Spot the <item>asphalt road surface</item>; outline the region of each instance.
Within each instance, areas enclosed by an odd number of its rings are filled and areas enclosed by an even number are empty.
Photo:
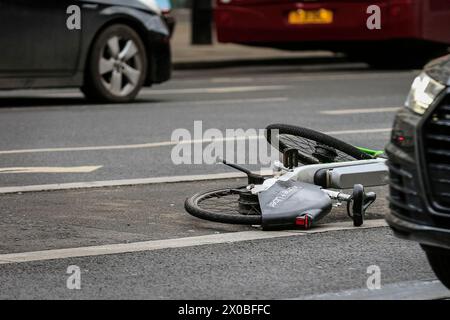
[[[432,299],[445,297],[449,293],[436,280],[419,245],[395,238],[382,220],[387,208],[385,187],[376,188],[378,200],[368,213],[365,228],[354,228],[342,207],[338,208],[317,227],[308,232],[292,231],[263,232],[256,226],[233,226],[199,220],[186,214],[183,208],[185,198],[198,191],[245,184],[242,178],[219,179],[222,173],[234,176],[234,171],[222,165],[191,164],[175,165],[171,157],[173,147],[172,134],[177,129],[194,130],[194,121],[202,121],[203,129],[262,129],[272,123],[289,123],[331,133],[337,137],[356,145],[382,149],[388,140],[395,111],[402,106],[410,85],[418,70],[384,71],[367,69],[364,64],[323,63],[315,65],[267,66],[175,72],[173,81],[144,91],[135,103],[114,105],[89,105],[76,90],[47,90],[0,92],[0,298],[126,298],[160,299],[171,298],[194,299],[299,299],[345,297]],[[367,290],[368,268],[371,264],[380,267],[382,287],[375,296]],[[81,273],[81,290],[69,289],[67,267],[78,266]]]

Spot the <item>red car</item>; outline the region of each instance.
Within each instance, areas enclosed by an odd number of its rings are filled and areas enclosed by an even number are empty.
[[[450,0],[310,0],[306,1],[284,0],[216,0],[215,14],[218,42],[270,47],[293,50],[328,50],[346,53],[354,57],[363,58],[374,64],[387,63],[400,64],[421,64],[447,50],[450,43]]]

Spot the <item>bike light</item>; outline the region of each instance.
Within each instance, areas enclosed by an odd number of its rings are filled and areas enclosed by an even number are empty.
[[[446,87],[428,76],[423,71],[420,75],[415,78],[412,85],[406,101],[404,106],[420,115],[424,114],[425,112],[432,103],[437,96],[437,95]]]
[[[307,214],[300,216],[296,217],[296,218],[295,222],[296,226],[303,227],[301,228],[308,229],[311,225],[311,220],[308,214]]]

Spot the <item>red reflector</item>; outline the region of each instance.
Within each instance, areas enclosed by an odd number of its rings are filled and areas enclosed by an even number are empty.
[[[307,226],[308,218],[308,216],[306,215],[302,216],[300,216],[296,218],[296,225],[303,226]]]
[[[296,217],[296,218],[295,222],[296,226],[302,227],[304,229],[308,229],[310,228],[312,223],[311,216],[307,215],[309,214],[304,214],[304,215]]]

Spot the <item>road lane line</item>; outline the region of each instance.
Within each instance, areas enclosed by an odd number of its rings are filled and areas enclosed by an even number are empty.
[[[188,80],[191,83],[206,83],[204,82],[220,83],[223,78],[223,83],[230,82],[236,83],[239,82],[253,82],[253,83],[269,81],[271,82],[290,81],[308,82],[321,81],[344,80],[386,79],[399,78],[412,77],[418,74],[422,70],[412,70],[410,71],[394,72],[346,73],[315,74],[307,73],[304,75],[288,76],[284,76],[276,74],[270,77],[261,77],[255,76],[250,78],[232,77],[215,78],[193,79]],[[175,79],[170,82],[173,83],[181,83],[185,84],[186,80]],[[145,88],[144,90],[151,93],[152,89]]]
[[[79,147],[62,147],[46,148],[28,149],[6,150],[0,151],[0,155],[11,154],[40,153],[49,152],[61,152],[84,151],[118,150],[125,149],[134,149],[153,148],[171,146],[179,144],[209,143],[214,141],[219,142],[248,139],[261,139],[265,137],[261,136],[242,136],[240,137],[231,137],[219,139],[204,139],[194,140],[172,141],[156,142],[136,144],[122,145],[97,146]],[[333,135],[361,134],[366,133],[377,133],[390,132],[392,128],[380,128],[378,129],[366,129],[344,130],[323,132],[326,134]]]
[[[439,280],[434,280],[432,281],[410,281],[386,284],[387,285],[382,285],[381,289],[374,290],[370,290],[366,288],[341,291],[341,292],[319,294],[301,297],[290,300],[426,300],[447,298],[450,297],[450,292]]]
[[[420,70],[410,70],[412,71],[401,72],[355,73],[350,73],[344,74],[340,73],[321,75],[307,73],[305,76],[281,76],[275,75],[271,77],[257,77],[247,78],[233,77],[223,78],[225,82],[231,82],[235,83],[244,82],[251,82],[255,83],[265,81],[277,82],[284,81],[312,82],[319,81],[349,80],[382,79],[386,79],[412,77],[420,73]],[[3,98],[17,98],[18,93],[21,95],[30,93],[34,97],[59,97],[63,98],[68,97],[84,97],[79,91],[71,90],[47,90],[13,90],[15,91],[1,92],[0,97]],[[150,95],[154,93],[162,92],[162,94],[172,94],[181,90],[185,90],[196,91],[192,93],[198,93],[198,91],[205,92],[205,89],[212,89],[214,88],[162,89],[142,88],[141,94]],[[190,79],[189,83],[207,83],[205,82],[219,83],[222,78],[205,78],[203,79]],[[187,81],[185,79],[181,80],[172,80],[172,83],[182,83],[184,87]]]
[[[274,90],[284,90],[292,87],[288,85],[263,85],[261,86],[244,86],[222,87],[216,87],[194,88],[172,89],[158,89],[142,90],[140,95],[160,95],[183,94],[209,94],[230,93],[249,92],[253,92]],[[81,96],[76,92],[57,92],[51,93],[41,94],[41,96],[50,97],[58,97],[62,98],[66,97]]]
[[[250,92],[260,91],[277,90],[285,90],[291,87],[287,85],[268,85],[266,86],[245,86],[223,87],[218,87],[210,88],[212,87],[202,88],[197,88],[175,89],[165,89],[144,91],[144,93],[149,93],[153,95],[181,94],[186,94],[217,93],[227,93]]]
[[[242,83],[243,82],[254,82],[255,80],[254,78],[248,77],[247,78],[243,77],[218,77],[216,78],[211,78],[208,80],[212,83],[232,83],[234,84],[238,82]]]
[[[28,262],[61,259],[82,257],[106,255],[150,251],[174,248],[180,248],[219,244],[226,244],[238,242],[259,240],[307,235],[334,231],[353,230],[386,227],[387,225],[383,218],[375,220],[366,220],[363,226],[357,228],[353,227],[350,221],[344,222],[325,224],[306,231],[299,231],[295,230],[289,231],[248,231],[219,234],[191,237],[148,241],[95,246],[37,251],[20,253],[4,254],[0,254],[0,264],[8,264]]]
[[[240,78],[238,77],[218,78],[190,79],[189,83],[208,83],[206,82],[215,83],[247,83],[252,82],[253,84],[266,82],[270,81],[270,83],[278,83],[283,81],[292,82],[307,82],[324,81],[347,80],[363,80],[403,78],[411,78],[420,73],[421,70],[411,70],[411,71],[396,73],[385,72],[377,73],[352,73],[344,74],[340,73],[328,74],[313,74],[309,72],[305,72],[305,75],[295,76],[286,76],[274,75],[270,77],[260,77],[256,76],[251,78]],[[172,83],[181,83],[185,84],[187,80],[173,80]],[[144,92],[152,93],[152,88],[143,88]]]
[[[163,101],[155,102],[151,103],[152,107],[163,106],[174,106],[183,105],[181,106],[189,105],[193,106],[214,105],[221,105],[241,103],[279,103],[289,101],[289,97],[269,97],[267,98],[226,99],[206,100],[197,100],[193,101],[189,100],[181,101],[169,101],[161,102]],[[36,106],[28,107],[21,106],[21,107],[13,106],[15,107],[8,107],[8,111],[12,110],[21,112],[32,109],[33,111],[38,110],[45,110],[49,108],[48,106],[40,105],[39,106],[39,102]],[[50,108],[53,110],[56,108],[60,109],[65,108],[64,104],[57,107],[53,106]],[[139,99],[133,107],[137,107],[143,103]],[[111,104],[106,106],[109,108],[116,107],[118,108],[118,105]],[[41,98],[46,96],[40,95],[37,96]]]
[[[7,174],[28,173],[90,173],[96,171],[104,166],[79,166],[77,167],[18,167],[4,168],[0,168],[0,174]]]
[[[190,106],[191,105],[199,105],[224,104],[247,103],[261,103],[280,102],[284,102],[289,101],[289,98],[285,97],[277,97],[269,98],[271,97],[267,98],[258,98],[240,99],[236,99],[216,100],[194,101],[189,101]],[[187,102],[182,102],[185,103]]]
[[[392,128],[381,128],[379,129],[362,129],[350,130],[332,131],[324,132],[325,134],[332,135],[340,135],[355,134],[374,133],[390,133],[392,130]]]
[[[398,107],[383,107],[381,108],[365,108],[351,109],[331,110],[320,111],[321,114],[332,115],[339,115],[358,114],[375,113],[396,112],[402,108]]]
[[[0,155],[5,154],[14,154],[31,153],[54,152],[82,151],[96,151],[103,150],[138,149],[151,148],[171,146],[179,144],[188,144],[205,143],[209,143],[214,141],[218,142],[222,142],[234,140],[254,139],[261,138],[257,136],[242,136],[240,137],[236,137],[217,139],[205,139],[193,140],[173,141],[169,141],[149,143],[122,145],[101,146],[79,147],[69,147],[34,149],[10,150],[0,151]]]
[[[303,82],[322,81],[345,80],[359,80],[386,79],[399,78],[412,77],[418,74],[421,70],[415,70],[399,73],[390,73],[386,72],[382,73],[361,73],[337,74],[321,75],[309,74],[306,76],[294,76],[290,77],[280,76],[275,76],[268,78],[271,81],[299,81]],[[257,82],[260,79],[255,79],[255,82]]]
[[[50,191],[80,189],[124,186],[145,185],[167,183],[189,182],[214,180],[243,178],[247,176],[243,173],[239,172],[233,172],[231,173],[219,173],[215,174],[193,175],[176,176],[143,178],[133,179],[121,179],[117,180],[95,181],[82,182],[68,183],[62,183],[38,185],[4,187],[0,187],[0,194]],[[261,174],[265,176],[272,175],[272,170],[262,170],[255,173]]]

